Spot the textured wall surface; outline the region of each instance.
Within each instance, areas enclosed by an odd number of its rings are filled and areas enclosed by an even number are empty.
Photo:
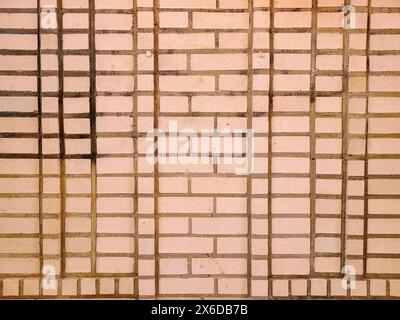
[[[0,298],[104,297],[119,298],[245,298],[264,299],[293,298],[400,298],[400,0],[33,0],[0,0]],[[172,137],[185,130],[241,130],[244,145],[251,129],[253,134],[251,153],[255,164],[247,174],[237,174],[235,162],[221,161],[220,150],[209,149],[205,152],[182,151],[177,162],[169,161],[174,151],[156,150],[156,164],[148,160],[148,148],[160,138],[147,138],[148,130],[160,128]],[[342,269],[345,265],[355,268],[355,280],[353,288],[342,287]],[[343,4],[355,7],[355,27],[343,27]],[[177,144],[194,140],[189,135]]]

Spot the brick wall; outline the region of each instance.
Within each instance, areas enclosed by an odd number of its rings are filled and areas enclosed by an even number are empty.
[[[399,121],[400,57],[400,3],[396,0],[90,0],[0,0],[0,298],[62,297],[167,298],[252,298],[256,299],[299,298],[396,298],[400,296],[400,220]],[[253,130],[254,169],[248,174],[238,175],[235,166],[225,162],[211,150],[196,154],[180,150],[180,162],[148,162],[147,151],[157,139],[146,136],[151,129],[159,129],[172,138],[185,130]],[[342,5],[356,6],[356,29],[342,28]],[[356,287],[347,290],[342,287],[342,266],[351,264],[356,270]],[[40,285],[55,270],[55,288]],[[174,152],[158,149],[157,159],[169,159]]]

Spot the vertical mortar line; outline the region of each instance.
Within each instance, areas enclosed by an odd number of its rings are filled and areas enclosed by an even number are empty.
[[[317,33],[318,11],[318,0],[312,0],[312,22],[311,45],[311,62],[310,97],[310,108],[309,112],[310,120],[310,189],[310,277],[314,276],[315,272],[315,241],[316,219],[316,134],[315,130],[316,112],[316,74],[317,72],[316,68],[317,46]]]
[[[39,169],[38,193],[39,201],[38,209],[39,219],[39,261],[39,265],[41,276],[42,278],[42,273],[44,262],[43,237],[43,139],[42,116],[42,87],[41,64],[41,0],[37,0],[37,67],[37,86],[38,120],[38,147]],[[40,294],[42,294],[43,290],[42,286],[40,284]]]
[[[65,173],[66,175],[65,160],[65,143],[64,120],[64,104],[63,100],[64,96],[64,71],[63,36],[63,13],[62,0],[57,0],[57,27],[58,55],[58,115],[59,137],[60,161],[59,165],[60,173],[60,255],[60,277],[64,277],[66,269],[65,224],[66,202],[66,180]]]
[[[371,21],[371,0],[368,0],[367,23],[366,46],[366,101],[365,126],[366,124],[365,133],[365,148],[364,171],[364,217],[363,240],[363,277],[366,278],[367,276],[367,265],[368,243],[368,226],[369,204],[368,184],[369,172],[369,167],[368,156],[369,150],[368,145],[369,123],[369,86],[370,64],[370,43]]]
[[[91,257],[91,272],[93,276],[96,272],[96,246],[97,220],[96,216],[97,208],[97,149],[96,118],[96,59],[95,36],[95,0],[89,0],[89,48],[90,56],[89,54],[90,64],[90,96],[89,100],[90,106],[90,126],[91,148],[91,250],[92,248]]]
[[[138,77],[137,75],[138,71],[138,13],[137,0],[133,0],[133,28],[132,32],[133,42],[133,71],[134,83],[133,106],[132,114],[133,128],[133,137],[134,157],[133,161],[134,173],[134,213],[133,211],[134,219],[134,274],[137,276],[134,280],[134,293],[135,299],[139,299],[139,238],[139,222],[138,199],[138,126],[138,83],[137,85]]]
[[[272,125],[273,103],[273,94],[274,86],[273,88],[274,80],[273,82],[274,72],[274,5],[274,0],[270,0],[270,19],[269,42],[269,80],[268,103],[268,271],[268,297],[272,298],[272,230],[272,144]]]
[[[343,46],[342,91],[342,177],[341,200],[341,253],[340,264],[342,269],[346,265],[347,261],[347,199],[348,163],[348,152],[349,134],[348,130],[349,114],[348,106],[349,104],[349,34],[350,36],[349,29],[343,28],[342,35],[343,33]],[[349,6],[350,0],[346,0],[344,4]]]
[[[254,25],[253,12],[254,14],[253,0],[249,0],[248,3],[249,25],[248,36],[248,72],[247,109],[247,143],[249,143],[249,132],[252,128],[253,106],[252,108],[253,100],[253,31]],[[247,177],[246,181],[247,185],[247,205],[248,228],[247,251],[248,255],[247,264],[247,289],[248,297],[252,298],[252,172],[247,170]],[[250,147],[247,151],[251,155],[247,154],[247,161],[253,157],[253,146],[250,141]],[[252,170],[251,164],[247,163],[248,169]]]
[[[155,150],[154,153],[155,160],[154,167],[154,214],[155,236],[154,243],[155,265],[155,298],[157,299],[159,295],[159,275],[160,271],[159,250],[159,208],[158,204],[159,190],[159,183],[158,174],[159,170],[158,165],[158,136],[157,138],[159,123],[159,111],[160,103],[159,80],[159,0],[153,0],[154,12],[154,98],[153,127],[156,132],[154,139]]]

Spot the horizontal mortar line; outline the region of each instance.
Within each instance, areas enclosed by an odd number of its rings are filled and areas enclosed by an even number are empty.
[[[311,278],[307,275],[303,275],[289,274],[282,275],[276,274],[272,275],[271,279],[278,280],[295,280],[302,279],[306,280],[310,279],[342,280],[342,273],[330,273],[318,272]],[[366,281],[374,280],[374,278],[381,279],[395,280],[399,278],[399,274],[390,274],[368,273],[366,279],[361,275],[356,275],[357,280],[368,280]],[[124,274],[99,274],[92,276],[89,275],[89,279],[99,279],[104,278],[109,279],[120,278],[136,278],[138,277]],[[35,279],[40,280],[41,275],[32,273],[33,274],[12,274],[0,275],[3,280],[8,278],[13,279],[20,277],[26,279],[28,278],[33,280]],[[66,281],[71,280],[77,280],[83,277],[88,277],[88,274],[89,273],[69,273],[67,278],[62,279]],[[261,279],[265,280],[268,279],[264,276],[253,276],[253,278]],[[140,279],[150,279],[152,276],[139,276]],[[56,279],[60,279],[58,275],[56,275]],[[168,276],[165,273],[164,276]]]
[[[35,153],[22,153],[18,154],[12,153],[0,153],[0,159],[40,159],[38,158],[47,159],[60,159],[58,154],[46,154],[41,157]],[[274,152],[273,157],[301,158],[310,158],[310,152]],[[367,159],[381,160],[390,159],[400,159],[400,154],[385,154],[372,154],[368,155]],[[114,154],[100,154],[96,157],[99,159],[108,158],[129,158],[134,155],[131,153]],[[316,155],[315,159],[342,159],[342,155],[340,153],[334,154],[320,154],[322,153]],[[90,154],[66,154],[65,159],[90,159]],[[366,155],[351,155],[347,158],[350,160],[364,160]],[[188,173],[176,171],[173,172],[178,173],[181,175],[189,175],[193,173],[193,172]],[[172,173],[167,171],[164,173]]]
[[[93,299],[97,298],[98,299],[128,299],[132,300],[137,299],[137,296],[132,294],[121,294],[117,293],[111,294],[105,294],[77,294],[76,295],[70,294],[71,295],[63,294],[53,294],[55,295],[50,294],[36,295],[26,294],[19,296],[12,295],[8,296],[1,296],[0,294],[1,299],[6,300],[27,300],[25,299],[32,300],[59,300],[74,299],[78,300],[82,299],[82,300],[91,298]]]
[[[370,233],[372,234],[368,234],[368,239],[399,239],[400,237],[400,235],[398,234],[374,234]],[[381,219],[382,221],[382,218]]]
[[[367,253],[366,257],[372,259],[398,259],[400,258],[400,254],[398,253],[375,253],[367,252]]]
[[[281,27],[277,28],[274,28],[274,33],[311,33],[312,29],[311,27]],[[37,29],[23,28],[18,29],[14,28],[0,28],[0,34],[28,34],[37,35]],[[370,29],[370,35],[385,34],[400,34],[400,29],[392,28],[386,29]],[[115,30],[105,29],[95,30],[95,34],[131,34],[133,32],[130,30],[119,29]],[[70,28],[63,28],[63,34],[89,34],[89,28],[84,28],[76,29]],[[319,27],[316,32],[323,33],[342,33],[343,29],[338,27]],[[200,28],[190,30],[191,33],[199,33],[203,32],[207,33],[215,32],[215,29]],[[221,29],[217,32],[228,32],[234,33],[247,30],[246,28],[238,29]],[[359,29],[354,29],[350,30],[350,34],[360,34],[366,32],[366,28],[361,28]],[[164,28],[160,28],[160,36],[166,33],[170,33],[175,29]],[[41,34],[56,34],[57,30],[50,30],[42,29]],[[254,28],[255,33],[260,31],[269,32],[270,28]],[[175,32],[180,32],[182,31],[179,27]],[[150,33],[153,29],[145,29]]]
[[[196,76],[205,75],[209,76],[230,75],[246,75],[246,69],[242,68],[232,69],[206,69],[202,67],[201,69],[197,69],[193,68],[190,70],[160,69],[161,76],[168,76],[172,75],[181,76]],[[37,76],[38,72],[32,68],[32,70],[17,70],[13,69],[5,70],[0,70],[0,75],[5,76]],[[310,75],[311,71],[309,69],[295,70],[287,68],[274,68],[275,73],[274,76],[279,75]],[[132,71],[126,70],[97,70],[95,75],[102,76],[130,76],[134,75]],[[336,69],[322,69],[321,67],[315,75],[318,76],[342,76],[345,74],[340,70]],[[90,75],[89,71],[83,70],[65,70],[64,73],[65,77],[89,77]],[[369,71],[371,76],[400,76],[400,71],[374,70],[376,71]],[[269,69],[260,67],[253,70],[253,75],[266,75],[269,73]],[[58,75],[58,70],[44,70],[40,73],[43,77],[56,76]],[[349,71],[349,77],[360,77],[365,76],[365,71]],[[136,74],[143,75],[152,75],[153,71],[150,69],[142,69]],[[109,92],[99,90],[96,92]],[[244,91],[237,90],[237,92],[245,92]]]
[[[246,213],[228,213],[220,212],[215,214],[211,213],[162,213],[160,216],[164,218],[241,218],[246,218]],[[0,213],[0,218],[38,218],[38,213]],[[274,218],[308,218],[311,216],[307,213],[280,213],[272,212]],[[133,218],[132,213],[98,213],[98,217],[103,218]],[[371,213],[367,216],[371,219],[400,219],[400,214],[385,214]],[[337,219],[341,216],[337,214],[330,214],[321,213],[316,214],[316,218],[325,219]],[[90,217],[89,213],[75,212],[67,212],[66,217],[75,217],[86,218]],[[59,217],[57,213],[43,213],[43,219],[58,219]],[[267,214],[252,213],[252,220],[261,220],[266,218]],[[348,216],[349,220],[360,220],[364,216],[355,214]],[[141,213],[137,216],[141,219],[151,219],[150,215],[145,213]],[[48,236],[55,237],[59,237],[56,235],[48,234]],[[334,235],[330,234],[330,237],[335,237]],[[123,235],[127,233],[120,233]]]
[[[204,75],[208,76],[231,75],[245,75],[245,69],[225,70],[218,70],[214,69],[206,70],[160,70],[160,76],[169,76],[173,75],[178,76],[200,76]],[[0,76],[8,76],[12,77],[25,76],[37,76],[39,72],[32,70],[0,70]],[[276,68],[274,71],[274,76],[281,75],[311,75],[311,70],[300,70],[280,69]],[[98,70],[95,75],[102,76],[131,76],[134,74],[130,71],[112,71]],[[343,76],[343,72],[336,70],[320,70],[315,74],[316,76],[333,77]],[[400,71],[370,71],[370,76],[400,76]],[[65,77],[89,77],[89,71],[70,71],[66,70],[64,73]],[[42,77],[50,77],[58,75],[58,71],[47,70],[41,72]],[[269,69],[265,68],[254,69],[253,75],[267,75]],[[349,77],[361,77],[365,76],[365,71],[349,71]],[[150,70],[143,70],[138,72],[139,75],[150,75],[154,72]],[[105,91],[97,90],[96,93],[107,92],[120,93],[120,91]],[[74,91],[65,91],[66,95]],[[244,90],[236,92],[246,92]],[[125,91],[129,93],[133,91]]]
[[[180,48],[160,49],[160,54],[208,54],[206,53],[212,54],[247,53],[247,49],[235,48],[226,48],[216,47],[214,48]],[[152,49],[139,49],[135,50],[121,49],[101,49],[103,50],[97,49],[95,54],[108,55],[121,55],[142,54],[146,54],[149,50],[152,51]],[[0,53],[2,55],[33,56],[37,55],[38,51],[37,49],[21,49],[1,48]],[[312,49],[281,48],[275,48],[271,51],[276,54],[310,54]],[[343,48],[320,48],[316,50],[317,55],[339,55],[343,53]],[[390,49],[375,49],[370,51],[370,55],[382,56],[383,55],[397,55],[400,50]],[[84,48],[79,49],[64,49],[63,52],[64,56],[73,55],[89,55],[89,50]],[[351,56],[366,56],[365,50],[359,49],[350,49],[349,52]],[[259,47],[253,50],[253,54],[262,53],[270,53],[271,49]],[[43,54],[58,54],[59,50],[57,49],[42,49],[39,51]]]
[[[227,54],[231,53],[234,54],[247,53],[247,49],[235,48],[216,47],[214,48],[189,48],[161,49],[159,50],[160,54],[170,55],[177,54]],[[272,52],[276,54],[311,54],[311,49],[281,48],[275,48],[271,51],[270,49],[261,47],[253,49],[253,54],[266,53]],[[120,55],[145,54],[153,49],[139,49],[135,50],[121,49],[101,49],[103,50],[97,49],[95,54],[102,55]],[[0,55],[27,56],[36,56],[38,53],[38,49],[12,49],[2,48],[0,51]],[[316,50],[317,55],[340,55],[344,52],[342,48],[320,48]],[[370,55],[382,56],[387,55],[397,55],[400,50],[390,49],[377,49],[373,50],[370,50]],[[84,48],[79,49],[63,49],[64,56],[73,55],[89,55],[89,50]],[[359,49],[350,49],[349,52],[351,56],[366,56],[365,50]],[[41,49],[40,53],[45,54],[58,54],[59,50],[57,49]]]
[[[0,258],[37,258],[41,257],[41,253],[0,253]],[[133,258],[135,254],[133,253],[104,253],[96,252],[96,256],[99,257],[128,257]],[[92,255],[91,254],[90,252],[66,252],[64,257],[71,258],[88,258]],[[57,254],[44,254],[43,257],[45,259],[59,259],[61,255]]]
[[[223,177],[230,178],[228,177],[236,178],[241,177],[233,173],[228,173],[222,172],[218,173],[196,172],[192,174],[190,173],[183,177]],[[309,177],[309,173],[283,172],[275,172],[270,173],[272,177],[300,177],[305,178]],[[135,173],[99,173],[97,176],[101,178],[113,178],[117,177],[124,178],[131,178],[135,177]],[[21,178],[38,178],[39,174],[16,174],[0,174],[0,179]],[[64,177],[71,179],[90,178],[90,173],[67,173]],[[375,175],[369,175],[368,178],[373,179],[385,178],[392,179],[400,178],[400,175],[373,174]],[[337,179],[341,178],[341,174],[336,174],[322,173],[317,175],[317,178],[324,179]],[[270,175],[259,173],[254,173],[252,176],[253,179],[265,179]],[[171,173],[162,172],[159,177],[170,177],[174,178],[178,173],[171,172]],[[139,173],[136,175],[140,178],[151,178],[153,173]],[[42,178],[60,178],[59,174],[43,174]],[[360,180],[364,179],[364,176],[349,176],[355,180]],[[140,192],[140,196],[145,196],[147,192]],[[186,194],[186,191],[181,193]]]
[[[159,12],[197,12],[220,13],[244,13],[248,12],[248,8],[176,8],[160,7]],[[96,8],[94,10],[95,14],[135,14],[136,10],[129,8],[114,9],[110,8]],[[20,8],[10,7],[8,8],[1,8],[0,13],[28,13],[37,14],[37,8]],[[303,8],[293,7],[275,7],[274,12],[312,12],[312,6]],[[371,7],[371,13],[396,13],[400,12],[400,8],[390,7],[385,7]],[[335,12],[337,13],[342,12],[342,6],[319,6],[316,11],[319,13]],[[62,13],[89,13],[89,8],[77,8],[72,7],[70,8],[62,8]],[[270,11],[268,6],[254,6],[254,12],[268,12]],[[360,13],[368,12],[368,6],[355,5],[356,11]],[[153,7],[142,7],[138,6],[136,11],[143,12],[153,12]]]
[[[64,280],[78,280],[84,277],[94,279],[104,279],[113,278],[111,279],[120,278],[137,278],[137,275],[133,273],[132,274],[126,273],[96,273],[96,275],[92,275],[89,273],[68,273],[62,278],[56,273],[55,278],[59,280],[61,279]],[[30,279],[36,279],[41,280],[43,274],[39,273],[11,273],[5,274],[0,274],[0,279],[4,280],[9,278],[13,279],[17,278]],[[0,297],[4,298],[1,295]]]
[[[160,279],[190,279],[194,278],[201,279],[243,279],[243,280],[247,279],[247,277],[245,273],[225,273],[222,271],[219,273],[206,274],[199,272],[188,274],[164,274],[160,273],[159,278]]]
[[[160,117],[179,117],[183,118],[190,117],[244,117],[248,114],[245,112],[236,112],[222,111],[214,112],[210,111],[206,112],[198,111],[186,112],[160,112]],[[38,112],[36,111],[25,112],[27,111],[0,111],[0,118],[8,118],[12,117],[25,118],[38,118]],[[273,111],[272,116],[301,117],[310,117],[310,111]],[[393,119],[400,118],[400,113],[377,112],[368,114],[369,119],[381,118],[386,119],[386,118]],[[120,112],[97,112],[95,116],[102,117],[108,117],[112,116],[117,117],[132,117],[132,112]],[[341,119],[341,112],[316,112],[316,118],[334,118]],[[88,119],[90,114],[85,112],[79,113],[65,113],[64,119]],[[47,119],[55,119],[58,117],[58,113],[51,112],[42,113],[42,118]],[[366,119],[365,114],[357,113],[350,113],[349,115],[350,119]],[[268,111],[254,111],[252,114],[254,118],[268,116]],[[152,112],[138,112],[137,117],[152,117]],[[139,132],[138,136],[146,134]],[[264,133],[255,132],[255,134],[262,134]],[[128,133],[126,132],[115,132],[118,133]],[[57,134],[55,133],[46,133],[49,134]]]
[[[236,95],[242,95],[246,91],[241,92],[223,91],[222,90],[218,92],[214,91],[183,91],[179,92],[171,91],[162,91],[160,96],[199,96],[203,95],[218,96],[223,94],[235,96]],[[382,92],[374,92],[364,93],[360,92],[354,93],[349,93],[349,97],[351,98],[378,97],[400,97],[400,92],[394,91],[389,91],[385,92],[381,91]],[[24,97],[25,96],[34,97],[38,96],[36,91],[5,91],[0,90],[0,96]],[[312,94],[308,91],[274,91],[273,95],[274,97],[281,96],[302,96],[306,97]],[[341,92],[339,91],[318,91],[315,97],[341,97]],[[89,92],[65,92],[64,98],[85,98],[89,97]],[[131,96],[132,92],[106,92],[104,93],[98,94],[98,96]],[[57,97],[58,92],[43,92],[43,97]],[[253,95],[266,95],[269,91],[254,90]],[[139,91],[139,95],[147,96],[151,96],[151,91]]]
[[[195,8],[197,7],[189,8],[174,8],[162,7],[158,9],[161,12],[196,12],[219,13],[248,13],[248,8]],[[96,14],[135,14],[136,10],[129,8],[122,8],[118,9],[108,8],[97,8],[93,10]],[[1,8],[0,13],[28,13],[37,14],[37,8],[22,8],[10,7],[8,8]],[[312,10],[311,6],[309,7],[294,8],[288,7],[275,8],[273,12],[311,12]],[[317,8],[317,13],[332,12],[342,12],[342,6],[321,6]],[[89,8],[84,8],[73,7],[69,8],[62,8],[61,11],[63,14],[68,13],[90,13]],[[372,13],[381,12],[387,12],[391,13],[396,12],[400,12],[399,8],[385,7],[374,7],[370,9]],[[270,12],[270,11],[268,6],[254,6],[254,11]],[[142,7],[138,6],[136,11],[143,12],[153,12],[153,7]],[[367,6],[355,5],[357,12],[367,12]]]

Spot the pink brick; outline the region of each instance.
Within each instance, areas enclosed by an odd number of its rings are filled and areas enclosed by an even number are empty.
[[[192,222],[193,224],[193,232],[196,234],[245,234],[247,231],[247,220],[239,218],[193,218]]]

